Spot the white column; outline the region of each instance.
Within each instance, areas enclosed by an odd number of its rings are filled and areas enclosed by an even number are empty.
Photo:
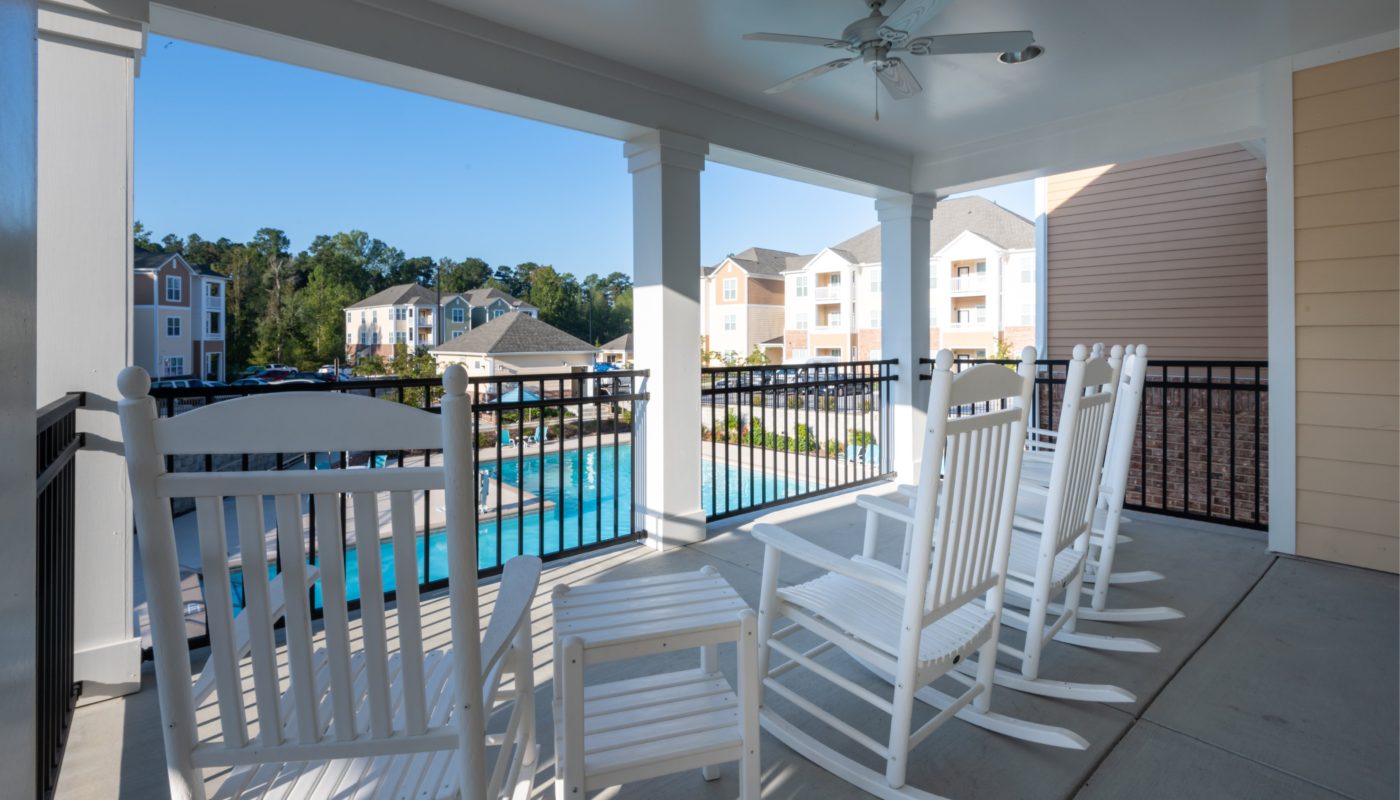
[[[654,546],[698,542],[705,538],[705,520],[700,497],[701,464],[700,339],[700,175],[709,146],[703,140],[662,130],[628,141],[624,150],[633,179],[634,334],[636,367],[651,370],[645,386],[651,397],[637,421],[641,442],[635,448],[639,521]]]
[[[36,6],[34,0],[0,0],[0,339],[0,453],[0,507],[4,507],[6,535],[0,567],[0,712],[0,774],[9,788],[5,795],[28,796],[36,782],[36,661],[35,432],[34,377],[35,373],[36,185]]]
[[[122,10],[117,17],[81,0],[46,0],[39,9],[38,296],[37,313],[38,405],[74,391],[87,392],[87,405],[78,415],[78,428],[86,432],[87,446],[76,459],[77,502],[75,526],[75,679],[84,681],[84,697],[120,694],[139,689],[140,647],[133,626],[133,538],[116,403],[116,374],[130,362],[132,258],[132,125],[135,70],[145,44],[146,2],[104,3],[102,8]]]
[[[1295,248],[1293,93],[1293,58],[1281,58],[1264,66],[1264,100],[1266,124],[1266,164],[1268,385],[1268,477],[1269,551],[1296,554],[1297,524],[1297,422]]]
[[[881,335],[882,358],[898,360],[898,380],[892,383],[893,440],[889,442],[894,467],[902,481],[916,480],[921,451],[928,398],[928,382],[918,380],[918,359],[930,353],[930,242],[932,214],[937,201],[934,196],[898,194],[879,198],[876,207],[881,225],[882,284],[881,289],[882,318]]]

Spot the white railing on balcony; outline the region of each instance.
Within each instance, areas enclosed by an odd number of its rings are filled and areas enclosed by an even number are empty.
[[[836,285],[816,286],[813,290],[813,298],[818,302],[844,299],[843,285],[837,283]]]
[[[953,278],[949,289],[953,293],[986,292],[986,278],[985,274],[962,276]]]
[[[951,330],[977,330],[989,328],[985,315],[975,316],[970,320],[960,320],[951,322],[947,327]]]
[[[831,314],[823,320],[819,320],[817,325],[815,326],[815,330],[820,331],[841,330],[845,330],[844,320],[843,316],[838,314]]]
[[[209,310],[222,310],[224,306],[224,301],[222,296],[214,296],[206,295],[204,299],[205,308]]]

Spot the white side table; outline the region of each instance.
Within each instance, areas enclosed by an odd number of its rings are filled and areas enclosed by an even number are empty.
[[[758,800],[760,779],[756,615],[712,566],[694,572],[577,586],[559,586],[554,589],[554,721],[558,800],[580,800],[590,791],[698,767],[707,781],[720,777],[716,765],[734,760],[740,763],[741,800]],[[701,650],[699,668],[584,687],[586,665],[694,648]],[[738,661],[737,694],[719,670],[717,644],[735,641]]]

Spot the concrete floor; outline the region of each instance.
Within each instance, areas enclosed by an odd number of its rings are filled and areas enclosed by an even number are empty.
[[[1186,613],[1182,620],[1132,625],[1084,624],[1083,630],[1145,637],[1162,646],[1159,654],[1112,654],[1055,643],[1045,652],[1043,676],[1119,684],[1136,694],[1135,703],[1114,705],[1056,701],[998,688],[991,703],[1001,713],[1071,728],[1089,740],[1089,750],[1067,751],[1017,742],[953,720],[917,747],[910,768],[910,784],[951,797],[978,798],[1396,797],[1400,670],[1396,576],[1268,555],[1261,534],[1138,514],[1124,530],[1136,540],[1119,551],[1122,570],[1154,568],[1168,576],[1166,581],[1114,588],[1113,606],[1173,606]],[[749,534],[753,520],[717,524],[706,543],[660,552],[633,545],[553,566],[545,572],[534,616],[542,753],[536,798],[551,798],[552,748],[549,694],[551,624],[547,594],[556,583],[584,582],[714,567],[755,607],[764,551]],[[165,775],[157,701],[148,668],[143,692],[79,709],[59,785],[59,800],[164,797]],[[773,511],[762,516],[840,553],[858,551],[864,520],[845,495]],[[764,734],[764,798],[835,798],[864,796]],[[736,797],[737,768],[730,764],[713,784],[690,772],[607,791],[603,797]],[[878,736],[882,722],[865,704],[813,678],[822,705]],[[590,682],[689,664],[695,655],[680,652],[647,661],[604,665],[588,675]],[[429,646],[445,641],[447,618],[444,598],[423,601]],[[882,685],[835,654],[825,662],[878,691]],[[813,569],[788,559],[779,579],[788,584],[814,575]],[[483,604],[494,599],[494,586],[483,586]]]

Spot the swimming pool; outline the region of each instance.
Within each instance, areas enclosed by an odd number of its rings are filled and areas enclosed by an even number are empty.
[[[508,512],[498,519],[487,519],[478,525],[478,567],[487,570],[518,554],[547,555],[628,536],[632,503],[632,447],[628,444],[549,453],[542,458],[529,452],[520,460],[507,457],[501,464],[485,463],[480,467],[490,478],[489,508],[497,507],[497,470],[503,483],[545,499],[544,508],[532,503],[521,513]],[[701,498],[706,515],[715,514],[715,500],[721,512],[809,491],[806,482],[741,468],[736,464],[716,464],[702,463]],[[417,576],[419,583],[447,578],[446,533],[440,530],[416,539]],[[381,579],[386,592],[396,587],[395,557],[391,541],[380,542]],[[346,589],[349,600],[360,597],[358,553],[353,545],[346,550]],[[243,584],[241,570],[236,569],[230,574],[235,607],[242,608]],[[319,582],[314,603],[321,604]]]

